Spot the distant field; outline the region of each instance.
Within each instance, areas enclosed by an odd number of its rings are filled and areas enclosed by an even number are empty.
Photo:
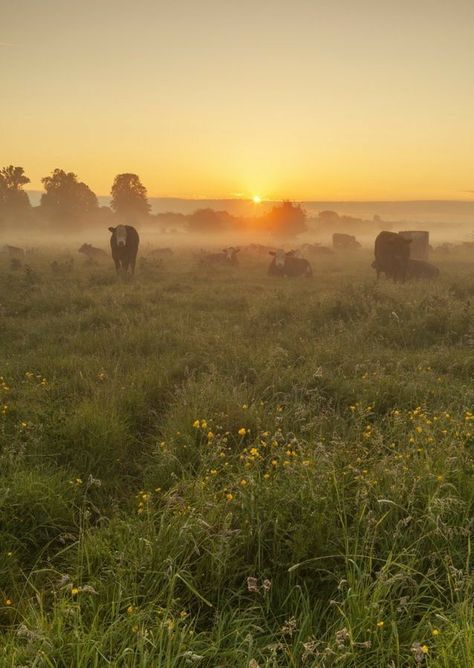
[[[0,259],[0,667],[203,667],[210,668],[317,667],[392,668],[405,666],[472,667],[474,660],[472,548],[474,499],[474,266],[469,256],[449,256],[438,262],[441,278],[398,285],[374,278],[369,251],[313,260],[313,279],[277,279],[267,276],[268,258],[241,257],[240,268],[202,268],[189,252],[158,263],[139,263],[134,280],[117,279],[110,258],[88,267],[76,252],[73,271],[55,275],[49,263],[60,255],[38,254],[27,260],[31,268],[12,270],[6,258]]]

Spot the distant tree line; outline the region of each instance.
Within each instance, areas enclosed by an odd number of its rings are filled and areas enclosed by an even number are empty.
[[[30,182],[22,167],[10,165],[0,170],[0,230],[12,225],[41,226],[63,231],[73,231],[80,227],[92,227],[118,223],[150,225],[164,232],[176,230],[200,234],[250,230],[270,233],[277,237],[290,238],[311,229],[315,231],[362,231],[362,226],[379,226],[382,222],[377,215],[372,222],[341,215],[334,211],[323,211],[310,221],[302,205],[286,200],[268,210],[262,207],[262,214],[246,217],[235,216],[226,211],[202,208],[189,215],[172,212],[164,214],[152,214],[147,192],[138,175],[131,173],[118,174],[112,183],[110,206],[100,206],[96,194],[74,173],[57,168],[49,175],[41,179],[44,189],[38,207],[32,207],[27,193],[24,189]]]
[[[49,175],[41,179],[44,189],[38,207],[32,207],[28,195],[23,188],[30,182],[22,167],[10,165],[0,170],[0,229],[12,225],[23,224],[28,225],[40,222],[61,230],[71,230],[81,225],[91,225],[113,216],[124,223],[135,224],[150,215],[150,206],[145,188],[136,174],[127,173],[116,176],[111,189],[111,200],[110,207],[100,207],[96,194],[72,172],[57,168]]]

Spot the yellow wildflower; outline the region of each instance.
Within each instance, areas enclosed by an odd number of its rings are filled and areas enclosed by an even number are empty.
[[[238,432],[239,435],[243,437],[244,436],[245,436],[247,432],[246,428],[242,427],[241,427]]]

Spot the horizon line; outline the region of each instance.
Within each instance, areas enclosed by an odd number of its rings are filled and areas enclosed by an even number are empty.
[[[285,197],[262,199],[260,204],[288,201],[304,203],[344,203],[364,204],[391,203],[470,203],[474,204],[474,196],[469,199],[448,199],[444,198],[440,199],[427,198],[393,199],[342,199],[320,198],[318,199]],[[229,201],[254,203],[251,197],[213,196],[188,196],[166,195],[147,195],[148,199],[172,200],[193,201]],[[28,189],[23,190],[28,193],[44,194],[44,190]],[[99,198],[111,198],[111,194],[95,194]]]

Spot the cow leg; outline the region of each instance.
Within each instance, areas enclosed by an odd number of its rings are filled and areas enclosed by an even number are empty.
[[[130,267],[132,276],[134,275],[135,271],[136,260],[136,256],[135,256],[131,258],[130,263]]]

